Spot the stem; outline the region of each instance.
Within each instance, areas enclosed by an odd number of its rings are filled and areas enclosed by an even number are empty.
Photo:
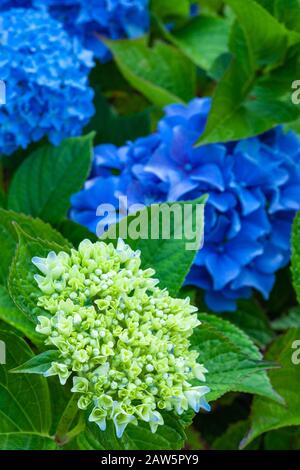
[[[77,424],[72,430],[67,433],[66,437],[69,443],[69,441],[70,441],[78,435],[84,430],[86,426],[85,421],[83,414],[80,414],[78,423]]]
[[[79,410],[77,405],[78,397],[74,394],[73,394],[64,411],[58,424],[56,432],[55,438],[58,443],[63,444],[66,442],[67,436],[69,429],[77,414]]]

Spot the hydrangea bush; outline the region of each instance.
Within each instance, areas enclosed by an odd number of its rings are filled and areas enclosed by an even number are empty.
[[[88,73],[93,65],[93,61],[91,53],[83,48],[79,41],[68,36],[59,22],[53,19],[44,11],[17,8],[0,13],[0,76],[6,83],[7,92],[6,103],[0,110],[0,154],[9,155],[16,151],[19,147],[25,149],[31,142],[35,142],[47,136],[50,142],[57,145],[66,137],[79,135],[94,112],[93,103],[93,91],[88,85]]]
[[[206,213],[205,246],[199,253],[185,282],[205,290],[206,303],[214,311],[235,310],[237,298],[250,298],[252,288],[260,291],[267,299],[275,281],[275,272],[289,262],[290,253],[289,246],[291,226],[296,211],[300,209],[300,140],[293,132],[285,133],[281,127],[257,137],[226,144],[215,144],[194,148],[195,142],[204,129],[210,107],[210,99],[195,99],[188,106],[178,105],[168,106],[155,134],[139,139],[120,148],[112,145],[101,145],[95,148],[92,172],[83,190],[72,197],[72,219],[87,226],[90,230],[95,231],[100,218],[95,215],[99,204],[112,203],[118,208],[118,196],[128,196],[128,207],[138,203],[147,205],[158,202],[194,199],[208,192],[209,196]]]
[[[107,450],[114,463],[124,463],[124,457],[112,457],[111,450],[144,450],[154,450],[158,460],[158,451],[173,451],[160,461],[173,463],[178,449],[193,450],[192,463],[197,463],[199,449],[219,450],[244,449],[299,449],[300,403],[299,397],[300,277],[300,195],[299,96],[300,7],[297,1],[227,0],[90,0],[0,0],[0,417],[0,450],[96,450],[97,463],[108,463],[100,452]]]

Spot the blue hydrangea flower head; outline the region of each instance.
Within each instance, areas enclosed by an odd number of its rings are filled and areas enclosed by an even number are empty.
[[[26,148],[31,142],[38,141],[46,135],[53,144],[58,144],[64,137],[79,135],[94,112],[93,103],[93,91],[88,86],[88,73],[93,65],[92,54],[83,48],[77,39],[69,37],[59,22],[49,16],[46,11],[39,11],[32,9],[15,8],[0,13],[0,78],[6,82],[6,105],[0,107],[0,154],[11,154],[19,147]]]
[[[186,106],[178,104],[168,106],[155,134],[139,139],[120,148],[110,145],[96,146],[92,175],[81,192],[73,196],[71,217],[94,231],[97,225],[96,207],[109,201],[113,205],[120,194],[128,196],[128,205],[139,203],[148,205],[156,202],[190,200],[208,192],[209,196],[205,211],[205,241],[186,280],[187,284],[196,286],[204,290],[206,303],[214,311],[236,310],[236,299],[249,297],[255,288],[267,299],[274,284],[276,271],[288,264],[290,256],[289,247],[291,224],[296,211],[300,209],[300,139],[292,132],[285,133],[280,126],[260,136],[232,143],[206,145],[195,149],[194,144],[204,130],[211,104],[209,99],[195,99]]]
[[[148,8],[149,0],[40,0],[31,0],[35,7],[46,7],[51,15],[62,22],[66,30],[80,39],[86,48],[93,51],[96,56],[102,61],[106,61],[111,57],[107,48],[100,39],[101,36],[113,39],[126,38],[124,37],[133,38],[143,35],[148,29],[149,25],[149,19]]]

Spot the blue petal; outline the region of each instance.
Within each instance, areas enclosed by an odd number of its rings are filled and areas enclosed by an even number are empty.
[[[243,237],[239,237],[230,241],[226,245],[226,251],[233,259],[237,261],[243,266],[248,264],[255,258],[263,253],[264,251],[263,245],[261,243],[254,241],[250,239],[243,239]]]
[[[261,205],[263,205],[264,201],[262,194],[260,196],[256,194],[256,191],[251,191],[243,187],[236,187],[235,189],[238,195],[242,208],[242,214],[244,215],[248,215],[260,208]]]
[[[260,272],[268,274],[272,274],[284,266],[283,265],[285,259],[283,253],[281,252],[274,246],[270,243],[266,243],[263,252],[263,254],[255,259],[255,266]]]
[[[182,180],[176,184],[172,185],[171,186],[169,190],[167,199],[170,201],[175,201],[179,200],[183,196],[196,188],[197,188],[198,184],[197,182],[193,182],[190,178],[182,179]]]
[[[223,193],[211,192],[210,190],[209,195],[208,205],[213,205],[217,210],[221,212],[225,212],[235,207],[237,202],[236,198],[233,194],[227,193]]]
[[[191,176],[192,179],[200,182],[208,184],[217,189],[223,192],[224,188],[224,180],[221,172],[217,165],[209,164],[201,166],[194,170]]]
[[[251,268],[245,268],[241,273],[238,278],[233,281],[232,287],[236,289],[243,287],[251,287],[256,289],[261,292],[265,299],[268,299],[270,293],[273,287],[275,280],[274,274],[266,274],[262,273],[255,269]]]
[[[300,181],[298,185],[290,186],[287,187],[282,190],[281,201],[281,202],[285,209],[298,211],[300,208]]]
[[[235,311],[237,306],[237,304],[235,300],[229,299],[225,297],[222,293],[223,292],[218,292],[211,290],[212,291],[207,291],[205,294],[205,301],[207,305],[212,311],[221,313],[222,312],[228,312]]]
[[[241,265],[226,254],[212,254],[207,257],[206,261],[206,266],[211,275],[213,279],[214,289],[219,290],[223,288],[231,281],[237,277],[240,273],[241,269]]]

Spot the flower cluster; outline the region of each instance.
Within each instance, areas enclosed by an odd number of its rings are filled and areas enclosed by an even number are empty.
[[[6,104],[0,108],[0,154],[11,154],[19,147],[25,148],[31,143],[47,136],[53,144],[58,144],[64,137],[79,135],[93,113],[93,91],[88,86],[88,73],[93,65],[92,54],[83,48],[77,39],[71,39],[57,20],[51,18],[45,11],[38,11],[31,9],[16,8],[0,13],[0,78],[5,81],[7,91]]]
[[[62,0],[35,0],[35,4],[47,4],[51,14],[63,22],[66,29],[70,34],[75,35],[80,38],[84,45],[94,53],[101,61],[105,61],[110,58],[110,54],[106,46],[100,40],[101,36],[113,39],[117,39],[125,37],[134,38],[142,35],[148,30],[149,24],[148,6],[149,0],[88,0]]]
[[[187,106],[175,104],[167,107],[165,116],[159,123],[157,132],[147,137],[138,139],[120,148],[110,145],[102,145],[95,148],[94,163],[91,175],[84,189],[72,198],[71,218],[95,231],[99,219],[96,215],[96,208],[103,203],[118,205],[118,195],[128,196],[128,206],[139,203],[147,205],[158,202],[194,199],[208,192],[209,198],[205,211],[205,242],[185,282],[204,289],[206,303],[213,311],[236,310],[236,299],[250,297],[253,288],[261,292],[267,299],[274,283],[276,271],[287,264],[290,256],[289,247],[291,223],[296,211],[300,209],[300,141],[294,132],[285,133],[280,127],[260,136],[232,143],[206,145],[195,148],[194,144],[204,130],[211,104],[209,99],[195,99]]]
[[[73,249],[70,254],[50,252],[46,258],[35,257],[32,261],[43,275],[36,274],[35,278],[41,291],[38,303],[49,314],[38,318],[37,332],[47,336],[46,344],[59,350],[59,358],[44,375],[58,375],[63,385],[74,372],[72,392],[79,394],[78,407],[83,410],[90,409],[89,420],[105,430],[107,420],[113,420],[118,438],[122,436],[124,430],[129,423],[137,424],[138,420],[148,422],[153,433],[164,423],[160,410],[173,410],[179,414],[191,407],[197,412],[201,408],[210,409],[204,397],[209,390],[207,386],[191,386],[192,379],[205,380],[206,369],[196,362],[199,353],[189,350],[189,338],[194,328],[200,324],[195,313],[197,309],[190,305],[189,299],[175,299],[169,296],[168,292],[157,287],[158,281],[152,277],[154,273],[153,269],[141,270],[140,253],[133,251],[120,239],[116,248],[111,244],[100,242],[92,243],[85,239],[79,246],[78,251]]]
[[[78,38],[83,45],[94,53],[96,57],[103,61],[108,60],[111,56],[105,44],[101,41],[101,37],[112,39],[118,39],[126,37],[133,38],[143,35],[149,29],[149,17],[148,8],[149,0],[39,0],[4,0],[0,6],[0,10],[6,10],[17,7],[33,7],[47,10],[51,16],[62,23],[65,29],[70,35]]]

